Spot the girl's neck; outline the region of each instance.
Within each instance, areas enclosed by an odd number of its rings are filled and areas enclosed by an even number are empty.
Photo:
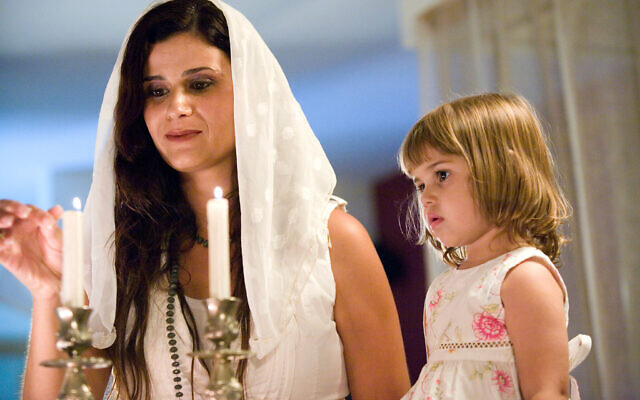
[[[181,174],[182,186],[183,192],[195,215],[199,233],[206,238],[207,230],[206,202],[212,198],[215,187],[220,187],[225,195],[230,192],[232,185],[231,172],[227,171],[220,171],[220,169],[209,169],[207,170]]]
[[[510,239],[505,231],[501,228],[494,227],[473,243],[465,246],[466,252],[466,259],[456,269],[469,269],[480,265],[499,256],[522,246],[522,244]]]

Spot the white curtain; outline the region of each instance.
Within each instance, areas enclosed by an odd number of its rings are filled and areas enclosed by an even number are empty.
[[[640,198],[640,10],[639,0],[402,0],[401,7],[405,43],[416,49],[420,62],[422,104],[423,112],[453,97],[487,91],[515,92],[524,95],[537,109],[548,131],[561,181],[574,207],[574,217],[566,230],[573,241],[564,249],[562,274],[568,286],[571,306],[569,334],[586,333],[593,337],[593,349],[587,360],[574,372],[585,399],[638,399],[640,395],[640,209],[636,204]],[[439,268],[430,264],[429,270]]]

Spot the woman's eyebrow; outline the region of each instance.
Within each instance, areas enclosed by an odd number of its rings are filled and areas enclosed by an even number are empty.
[[[186,70],[182,74],[183,77],[189,75],[199,72],[203,70],[208,70],[215,73],[219,73],[222,71],[210,67],[202,66],[203,67],[198,67]]]
[[[145,82],[155,80],[165,80],[165,78],[160,75],[154,75],[152,76],[147,76],[143,78],[143,82]]]
[[[214,69],[210,67],[202,66],[203,67],[198,67],[189,69],[184,71],[181,75],[184,77],[204,70],[208,70],[214,73],[220,73],[220,71],[216,69]],[[164,76],[158,75],[150,75],[152,76],[147,76],[143,78],[143,82],[145,82],[155,80],[165,80]]]

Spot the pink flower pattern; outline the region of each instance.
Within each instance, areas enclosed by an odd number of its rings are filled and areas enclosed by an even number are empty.
[[[442,299],[443,295],[441,294],[443,293],[442,289],[441,289],[437,291],[435,296],[429,301],[429,311],[432,312],[438,305]]]
[[[498,386],[498,390],[503,394],[512,394],[514,390],[513,380],[509,374],[505,371],[495,369],[492,379],[493,383]]]
[[[462,380],[464,387],[477,389],[477,398],[498,398],[504,400],[513,400],[520,399],[515,361],[512,357],[508,362],[503,358],[506,352],[513,354],[510,348],[501,345],[494,348],[483,346],[481,342],[510,341],[504,319],[504,310],[500,296],[500,288],[505,275],[512,266],[533,255],[540,256],[535,249],[519,249],[501,257],[483,267],[483,271],[459,273],[453,270],[447,270],[435,280],[424,303],[423,322],[427,352],[427,363],[419,379],[402,400],[439,400],[455,397],[454,393],[461,386],[451,380]],[[475,341],[486,355],[495,352],[496,359],[489,358],[482,361],[462,360],[455,358],[448,359],[448,354],[439,353],[444,349],[440,344],[451,343],[470,343]],[[456,349],[455,352],[474,352],[476,347]]]
[[[481,340],[500,340],[506,337],[507,334],[505,326],[503,321],[484,311],[474,315],[472,327],[476,337]]]

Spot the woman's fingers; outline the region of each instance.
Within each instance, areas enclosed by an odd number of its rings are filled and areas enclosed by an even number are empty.
[[[50,231],[56,226],[57,222],[57,218],[50,213],[40,209],[34,206],[27,206],[31,209],[28,215],[31,220],[37,225],[41,227]]]
[[[62,217],[63,211],[63,210],[61,206],[60,205],[56,205],[48,210],[49,215],[50,214],[57,220]]]
[[[25,219],[30,218],[35,224],[49,229],[53,227],[61,216],[63,211],[59,205],[54,206],[47,211],[45,211],[35,206],[23,204],[14,200],[2,199],[0,202],[0,229],[4,229],[12,227],[17,222],[16,219]]]
[[[0,216],[0,229],[5,229],[10,228],[13,224],[16,217],[12,214],[5,214]]]
[[[15,215],[19,218],[27,218],[31,211],[30,207],[19,202],[12,200],[4,199],[0,199],[0,217],[9,214]]]

